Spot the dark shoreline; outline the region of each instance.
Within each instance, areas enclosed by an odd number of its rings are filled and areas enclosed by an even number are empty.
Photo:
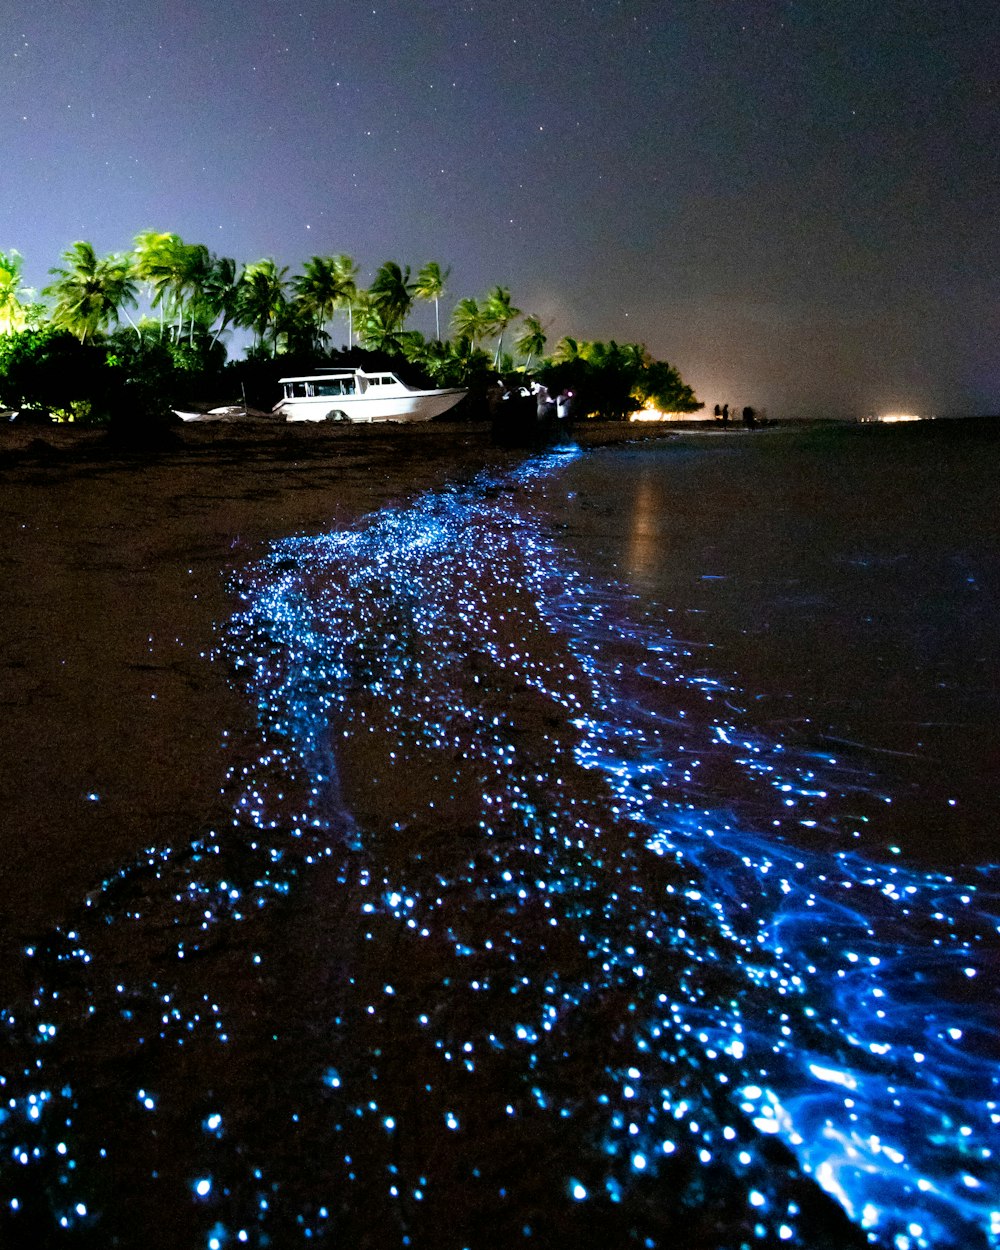
[[[26,459],[56,459],[101,458],[126,452],[159,454],[177,451],[206,454],[243,448],[254,453],[263,449],[309,458],[387,444],[408,452],[425,449],[443,453],[449,446],[459,451],[474,447],[489,449],[494,443],[494,433],[490,421],[416,423],[409,425],[290,425],[259,419],[234,418],[216,422],[171,424],[148,432],[142,437],[125,437],[103,427],[77,427],[66,425],[21,426],[13,423],[0,427],[0,467]],[[618,422],[586,422],[575,426],[570,437],[583,446],[602,446],[616,443],[671,438],[696,429],[695,424],[644,426]]]
[[[124,456],[155,459],[178,452],[198,461],[240,453],[306,460],[359,455],[388,448],[404,456],[436,457],[457,453],[459,460],[471,452],[529,452],[539,448],[504,442],[489,421],[362,425],[286,424],[253,415],[200,423],[179,422],[142,431],[117,431],[101,426],[0,424],[0,471],[28,464],[48,465],[106,461]],[[962,417],[895,425],[837,420],[789,420],[751,430],[710,420],[651,423],[579,421],[569,430],[569,440],[584,449],[615,445],[692,439],[730,444],[750,438],[758,441],[779,436],[822,440],[842,437],[875,439],[896,443],[962,437],[992,439],[1000,436],[1000,417]]]

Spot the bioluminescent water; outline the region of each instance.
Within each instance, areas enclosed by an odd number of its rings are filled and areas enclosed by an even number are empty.
[[[995,869],[931,872],[866,851],[895,796],[875,765],[787,740],[755,723],[753,691],[706,671],[652,607],[588,574],[545,510],[572,452],[374,514],[347,531],[284,540],[239,575],[217,655],[258,711],[257,739],[233,744],[231,825],[203,831],[185,848],[156,848],[93,891],[78,917],[25,952],[24,995],[4,1010],[0,1187],[5,1244],[482,1246],[525,1245],[990,1247],[1000,1245],[1000,1068],[996,1037],[998,881]]]

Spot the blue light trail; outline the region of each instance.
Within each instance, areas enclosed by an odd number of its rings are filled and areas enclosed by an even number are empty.
[[[376,1192],[388,1244],[439,1244],[486,1244],[474,1212],[487,1212],[496,1245],[575,1230],[581,1213],[641,1245],[667,1244],[694,1220],[707,1244],[736,1247],[870,1244],[895,1250],[1000,1246],[1000,1071],[995,1034],[999,898],[995,869],[952,877],[865,858],[854,834],[890,800],[877,775],[758,732],[741,692],[700,670],[656,614],[586,576],[548,519],[564,456],[551,454],[514,471],[376,513],[349,531],[283,540],[236,579],[238,606],[217,651],[258,712],[259,743],[239,754],[225,783],[233,821],[181,850],[152,848],[91,896],[82,922],[36,945],[25,964],[39,969],[30,997],[3,1012],[9,1046],[0,1078],[1,1227],[91,1232],[117,1201],[113,1171],[132,1142],[150,1155],[149,1194],[171,1167],[181,1180],[162,1200],[187,1207],[204,1245],[261,1244],[293,1227],[333,1237]],[[329,940],[328,974],[296,1008],[294,1050],[282,1016],[265,1012],[271,965],[289,962],[267,918],[279,907],[290,929],[298,900]],[[75,1065],[93,1045],[142,1073],[114,1130],[104,1124]],[[547,1156],[508,1164],[494,1143],[546,1142]],[[247,1100],[266,1099],[281,1130],[250,1123]],[[288,1072],[274,1066],[265,1045],[272,1027],[275,1054],[296,1057]],[[247,995],[270,1023],[262,1030],[244,1007]]]

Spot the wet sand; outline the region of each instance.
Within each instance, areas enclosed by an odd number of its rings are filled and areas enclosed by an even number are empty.
[[[183,432],[175,449],[148,455],[110,450],[98,432],[53,432],[48,453],[33,430],[5,431],[6,456],[0,451],[0,558],[2,562],[0,770],[0,910],[4,941],[17,943],[58,920],[101,878],[145,847],[182,841],[220,816],[220,786],[227,764],[222,732],[239,738],[253,714],[231,685],[224,665],[209,661],[218,626],[233,610],[226,591],[226,571],[247,561],[275,536],[340,526],[387,502],[478,469],[496,456],[483,436],[458,431],[419,440],[388,435],[336,439],[266,437],[219,426]]]
[[[776,1125],[734,1106],[726,1091],[777,1062],[794,1096],[796,1049],[773,1033],[788,1018],[805,1053],[837,1053],[842,1004],[824,1002],[841,939],[809,989],[831,1031],[784,998],[787,952],[740,940],[701,903],[714,855],[729,899],[724,842],[698,828],[685,852],[643,854],[624,783],[648,734],[677,814],[704,803],[760,804],[754,762],[729,746],[731,716],[659,645],[637,664],[631,633],[603,635],[604,579],[588,592],[550,544],[648,580],[653,546],[681,552],[719,524],[704,490],[729,447],[755,450],[732,458],[729,477],[759,491],[765,444],[739,430],[717,438],[695,472],[680,441],[656,478],[616,494],[601,455],[549,472],[552,495],[530,521],[510,484],[454,490],[485,466],[512,469],[523,455],[494,449],[485,429],[294,431],[197,428],[155,455],[111,449],[87,434],[72,451],[23,444],[0,461],[5,570],[4,866],[0,883],[7,947],[40,939],[26,959],[5,961],[8,1055],[6,1141],[18,1163],[0,1195],[0,1223],[21,1238],[66,1220],[67,1244],[173,1247],[250,1237],[250,1244],[296,1244],[294,1228],[360,1245],[483,1246],[545,1245],[686,1244],[712,1250],[749,1241],[760,1204],[775,1217],[767,1243],[846,1248],[864,1240],[771,1132]],[[733,833],[737,894],[767,917],[778,847]],[[812,889],[827,864],[811,833],[788,888]],[[430,488],[452,488],[344,534],[350,522]],[[740,1044],[691,1050],[692,1035],[738,1024]],[[354,819],[308,824],[338,795]],[[683,559],[670,566],[671,601],[686,602]],[[649,716],[619,727],[663,681]],[[850,881],[824,901],[846,917]],[[669,509],[653,504],[660,477],[672,487]],[[773,958],[776,990],[769,992],[757,965]],[[589,685],[591,661],[617,680]],[[757,647],[748,653],[762,674],[775,670]],[[690,530],[653,533],[681,514]]]
[[[0,429],[0,560],[2,571],[0,734],[0,951],[57,922],[97,882],[146,846],[174,844],[225,813],[219,784],[230,761],[223,732],[235,741],[250,728],[253,711],[229,681],[225,666],[208,658],[233,607],[226,588],[228,571],[249,562],[275,537],[338,528],[385,504],[473,475],[485,466],[514,463],[523,453],[495,448],[487,424],[335,428],[222,422],[173,428],[162,447],[148,451],[113,445],[101,430],[7,426]],[[592,424],[580,436],[589,445],[673,435],[669,430]]]

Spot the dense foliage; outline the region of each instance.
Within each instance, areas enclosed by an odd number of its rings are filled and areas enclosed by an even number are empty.
[[[630,414],[646,406],[664,412],[692,412],[701,407],[690,387],[684,384],[677,369],[665,362],[654,360],[642,345],[595,342],[583,343],[565,339],[557,347],[556,355],[538,368],[538,376],[552,394],[571,390],[576,398],[576,410],[583,415],[598,415],[613,419],[624,419]]]
[[[450,271],[431,261],[412,276],[410,267],[391,260],[381,264],[367,290],[357,285],[358,265],[347,255],[311,257],[294,276],[269,257],[242,266],[172,233],[143,231],[131,251],[99,257],[90,243],[78,241],[65,251],[40,299],[21,284],[22,257],[16,252],[0,253],[0,407],[50,410],[58,419],[94,422],[114,421],[130,413],[141,418],[196,400],[224,403],[244,399],[254,407],[270,408],[276,400],[278,376],[330,366],[389,367],[417,385],[468,387],[473,395],[483,394],[498,371],[536,374],[551,389],[574,390],[579,414],[623,418],[643,405],[669,411],[693,411],[701,406],[673,366],[653,359],[642,345],[561,340],[551,358],[545,356],[546,332],[539,318],[529,313],[510,337],[515,356],[504,350],[505,336],[522,315],[506,287],[496,286],[483,299],[460,298],[453,307],[450,338],[441,338],[441,307]],[[406,325],[416,300],[435,305],[435,337],[431,340]],[[225,338],[234,326],[253,336],[243,360],[227,363]]]

